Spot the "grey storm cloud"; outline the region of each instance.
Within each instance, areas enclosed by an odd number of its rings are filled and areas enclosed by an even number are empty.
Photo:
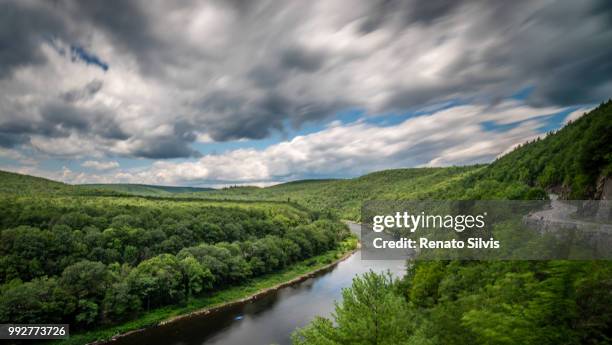
[[[137,143],[132,150],[130,154],[140,157],[155,159],[165,159],[181,157],[200,157],[202,153],[191,148],[190,144],[196,140],[196,134],[192,124],[183,121],[179,121],[173,124],[172,133],[167,135],[150,137],[144,136],[135,140]]]
[[[242,138],[261,139],[267,137],[273,129],[281,131],[285,120],[289,119],[296,129],[304,122],[323,119],[329,117],[335,112],[344,107],[339,103],[309,103],[310,100],[293,100],[285,97],[271,87],[269,92],[263,97],[249,100],[237,95],[220,92],[213,93],[201,102],[200,107],[217,115],[209,119],[201,121],[193,126],[200,126],[207,129],[214,140],[219,141],[233,140]]]
[[[99,138],[93,146],[118,155],[159,159],[199,156],[191,146],[202,133],[217,141],[264,138],[288,125],[298,128],[307,122],[321,122],[346,109],[365,109],[369,114],[418,109],[451,100],[488,103],[526,89],[532,90],[525,102],[533,106],[564,106],[599,102],[612,96],[612,5],[607,1],[398,1],[197,1],[175,2],[58,0],[54,1],[1,1],[0,7],[0,147],[26,146],[32,137],[66,138],[74,134]],[[89,77],[58,73],[60,61],[44,49],[50,45],[60,54],[65,47],[79,46],[113,67]],[[37,82],[15,72],[30,69],[39,76]],[[39,82],[63,87],[41,88]]]
[[[415,24],[421,24],[425,25],[430,24],[451,14],[462,5],[466,2],[462,0],[456,0],[452,1],[446,0],[431,0],[427,1],[409,0],[380,0],[376,1],[372,1],[368,13],[364,16],[365,20],[361,24],[360,29],[365,33],[369,33],[389,24],[389,19],[397,19],[393,17],[399,16],[399,20],[398,24],[401,26],[407,26]]]
[[[295,69],[307,72],[315,71],[320,69],[324,62],[325,56],[321,53],[314,52],[298,47],[293,47],[285,50],[282,54],[281,60],[283,67],[290,69]]]
[[[53,138],[66,138],[72,133],[78,133],[88,136],[94,135],[105,139],[120,140],[127,140],[130,136],[124,132],[110,114],[100,109],[84,109],[63,101],[59,100],[47,103],[33,111],[37,116],[32,119],[21,118],[17,115],[0,123],[0,146],[9,147],[28,142],[33,134]],[[14,109],[13,113],[19,111],[24,110]]]
[[[0,5],[0,78],[5,78],[9,76],[15,68],[36,64],[43,64],[46,60],[40,49],[41,42],[49,38],[53,35],[59,35],[64,36],[68,35],[65,25],[61,17],[46,8],[46,4],[42,3],[38,6],[25,6],[16,2],[10,2],[3,1]]]
[[[484,96],[493,99],[510,94],[523,88],[532,87],[534,91],[525,102],[535,106],[559,105],[564,106],[579,104],[597,103],[609,98],[612,93],[612,35],[612,5],[605,1],[580,2],[564,1],[534,2],[521,1],[513,2],[480,2],[458,1],[445,2],[441,1],[419,2],[384,1],[373,7],[374,21],[380,21],[380,25],[400,25],[403,29],[415,26],[453,25],[455,19],[467,17],[472,25],[463,35],[464,46],[457,58],[442,71],[445,83],[413,85],[397,89],[389,99],[386,106],[396,109],[409,108],[444,98],[465,98]],[[439,40],[452,39],[454,34],[448,31]]]
[[[82,88],[75,89],[65,92],[61,95],[63,99],[67,102],[76,102],[76,101],[89,99],[101,90],[103,86],[103,81],[95,79],[88,83]]]
[[[60,136],[66,136],[73,130],[87,134],[92,134],[100,136],[103,138],[119,140],[125,140],[130,137],[122,130],[119,125],[112,117],[109,113],[99,110],[84,110],[70,104],[57,102],[48,104],[41,109],[42,121],[39,126],[46,126],[54,131]]]
[[[219,141],[246,138],[262,139],[269,135],[271,129],[282,130],[282,122],[288,115],[290,111],[291,101],[273,93],[262,98],[250,101],[236,95],[220,92],[212,94],[201,102],[201,107],[216,114],[214,120],[209,122],[204,122],[205,127],[209,129],[212,139]]]
[[[162,61],[174,56],[173,50],[165,41],[154,34],[155,18],[146,14],[147,3],[133,1],[111,0],[86,2],[75,0],[64,0],[60,5],[62,9],[81,21],[83,26],[90,26],[95,30],[99,30],[105,33],[119,50],[132,55],[138,60],[138,65],[144,73],[159,73],[162,62],[173,63],[173,61]]]
[[[172,137],[165,137],[144,141],[142,145],[136,148],[133,153],[135,155],[141,157],[153,159],[164,159],[182,157],[198,157],[202,155],[197,151],[192,149],[183,142]]]

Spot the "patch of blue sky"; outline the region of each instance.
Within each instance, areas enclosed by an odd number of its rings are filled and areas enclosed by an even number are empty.
[[[0,171],[2,167],[11,168],[15,168],[25,166],[38,166],[41,161],[36,158],[37,156],[36,152],[30,148],[21,148],[23,149],[16,148],[13,154],[9,153],[8,155],[0,155]]]
[[[333,118],[331,122],[336,121],[344,125],[358,121],[366,117],[367,115],[365,110],[361,108],[350,108],[345,110],[339,111]]]
[[[84,48],[80,46],[76,45],[70,45],[71,54],[71,58],[73,62],[77,61],[81,61],[89,65],[93,65],[98,67],[105,71],[109,70],[109,64],[105,62],[100,58],[94,54],[88,51]]]
[[[583,107],[587,107],[590,105],[583,105],[579,106],[574,106],[566,108],[561,111],[552,114],[536,117],[538,118],[530,118],[523,120],[505,124],[500,124],[494,121],[482,121],[480,124],[484,130],[502,133],[513,129],[526,122],[536,121],[540,124],[535,128],[538,133],[544,133],[560,129],[564,124],[566,119],[569,114]]]
[[[118,163],[121,170],[128,169],[146,168],[150,166],[153,160],[147,159],[115,157],[108,157],[103,159],[99,159],[91,157],[87,157],[80,159],[66,159],[55,157],[56,158],[51,158],[39,160],[38,163],[40,169],[52,171],[60,171],[65,167],[70,170],[76,172],[80,172],[82,171],[94,173],[99,171],[93,168],[83,167],[82,164],[87,161],[98,161],[104,163],[114,161]]]
[[[81,61],[88,65],[96,66],[106,71],[110,68],[109,64],[93,53],[87,50],[83,47],[74,43],[73,45],[70,45],[70,57],[72,62]],[[60,55],[65,56],[67,52],[64,46],[58,38],[52,35],[43,35],[44,40]]]
[[[205,142],[207,143],[195,142],[191,147],[198,151],[203,155],[215,155],[222,154],[229,151],[240,149],[251,149],[262,150],[269,146],[282,141],[279,137],[279,134],[275,134],[263,139],[251,139],[235,140],[220,142]]]
[[[522,123],[526,121],[530,121],[530,119],[526,120],[515,122],[504,124],[500,124],[494,121],[484,121],[480,123],[480,124],[484,130],[494,132],[498,132],[500,133],[508,131],[513,129],[517,127]]]
[[[538,130],[543,133],[559,129],[563,126],[568,115],[573,112],[581,108],[585,108],[597,106],[594,104],[586,104],[588,105],[575,106],[569,107],[560,112],[551,115],[544,118],[544,120]]]
[[[15,159],[10,157],[0,155],[0,167],[7,167],[15,166],[20,165],[18,160]]]
[[[509,97],[516,100],[523,101],[525,100],[531,95],[535,88],[534,86],[528,86],[521,89]]]
[[[387,112],[363,117],[364,122],[382,127],[396,126],[411,118],[428,115],[462,105],[467,104],[465,100],[455,99],[433,104],[427,106],[412,110],[401,112]]]
[[[210,154],[215,155],[238,149],[252,149],[261,150],[278,143],[291,140],[298,136],[303,136],[319,132],[325,129],[334,121],[339,121],[344,124],[357,121],[363,111],[352,110],[350,111],[344,111],[340,112],[330,120],[325,122],[309,122],[304,124],[298,128],[293,127],[289,120],[283,121],[283,130],[274,130],[268,137],[261,139],[250,139],[234,140],[222,142],[195,143],[191,146],[203,155]]]
[[[73,171],[80,171],[84,169],[80,165],[80,161],[70,159],[54,158],[50,158],[48,159],[42,159],[38,161],[38,166],[41,170],[56,171],[61,171],[65,167]]]
[[[152,160],[144,158],[135,159],[133,158],[127,158],[119,157],[115,159],[110,160],[118,162],[121,169],[141,168],[150,166]]]

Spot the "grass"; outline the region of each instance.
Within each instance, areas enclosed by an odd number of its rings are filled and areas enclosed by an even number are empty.
[[[212,308],[256,294],[261,291],[289,281],[296,278],[319,269],[337,260],[347,253],[355,249],[357,245],[357,238],[351,237],[340,244],[338,248],[297,263],[278,272],[254,278],[247,284],[228,288],[203,297],[193,298],[183,305],[168,306],[149,311],[138,318],[119,325],[110,326],[71,335],[70,338],[51,342],[51,344],[81,345],[97,341],[109,340],[114,336],[134,330],[156,325],[163,321],[206,308]]]

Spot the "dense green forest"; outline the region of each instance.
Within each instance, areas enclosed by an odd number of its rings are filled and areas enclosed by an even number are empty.
[[[311,324],[295,333],[293,342],[297,345],[334,344],[412,344],[416,345],[455,344],[534,344],[612,344],[612,263],[608,261],[417,261],[408,262],[408,272],[404,278],[395,281],[391,276],[372,273],[355,279],[351,288],[345,289],[331,319],[318,317]],[[477,199],[537,199],[546,197],[546,191],[555,191],[565,198],[600,198],[599,182],[612,176],[612,102],[610,101],[557,132],[522,146],[485,167],[475,169],[441,188],[417,196],[422,198]]]
[[[91,189],[98,192],[102,191],[115,192],[119,194],[126,194],[146,196],[172,196],[177,194],[201,192],[215,190],[211,188],[190,187],[164,186],[137,184],[86,184],[78,186],[84,189]]]
[[[556,344],[610,344],[610,329],[612,321],[612,264],[605,261],[501,261],[495,262],[417,261],[409,265],[408,274],[400,281],[386,275],[372,273],[354,279],[352,287],[344,290],[342,301],[336,305],[333,319],[317,318],[309,325],[294,334],[294,345],[332,344],[409,344],[413,345],[456,344]]]
[[[281,202],[232,202],[81,194],[81,188],[32,177],[3,173],[0,201],[0,323],[69,323],[75,331],[125,321],[158,307],[187,302],[191,297],[203,296],[228,287],[247,283],[250,279],[280,270],[292,264],[339,247],[350,234],[345,225],[333,219],[325,219],[303,209]]]

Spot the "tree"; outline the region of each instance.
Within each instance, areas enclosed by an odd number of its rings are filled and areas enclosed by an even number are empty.
[[[184,296],[183,280],[181,267],[179,262],[175,256],[170,254],[163,254],[142,262],[128,275],[128,283],[130,287],[130,291],[139,295],[145,303],[148,311],[151,306],[157,306],[170,303],[174,303],[183,300]]]
[[[380,345],[407,344],[411,330],[407,304],[404,299],[395,292],[395,285],[391,273],[381,274],[370,272],[360,277],[354,278],[352,287],[343,290],[342,294],[343,298],[341,303],[336,304],[333,323],[330,319],[318,317],[308,326],[297,331],[293,336],[293,343],[297,345],[321,345],[325,344],[352,345]]]
[[[0,291],[0,323],[59,323],[67,316],[72,314],[75,310],[76,299],[63,289],[54,278],[38,278],[29,282],[23,283],[19,281],[14,281],[8,284],[4,285]]]
[[[110,286],[110,275],[105,265],[99,262],[93,262],[85,260],[67,267],[62,274],[60,281],[63,288],[73,296],[78,299],[75,320],[79,325],[88,325],[93,323],[97,320],[100,310],[99,305],[103,300],[105,292]]]
[[[198,294],[205,290],[212,288],[214,277],[208,268],[202,267],[196,259],[192,256],[189,256],[180,261],[183,275],[183,280],[185,288],[185,294],[188,298],[194,294]]]
[[[60,282],[68,292],[80,299],[92,299],[97,301],[102,299],[110,283],[110,276],[105,265],[99,262],[92,262],[87,260],[83,260],[68,267],[63,271]]]
[[[119,321],[129,319],[134,314],[141,310],[141,302],[137,294],[131,291],[127,281],[122,281],[115,283],[110,289],[109,288],[103,301],[103,318],[109,321]]]

